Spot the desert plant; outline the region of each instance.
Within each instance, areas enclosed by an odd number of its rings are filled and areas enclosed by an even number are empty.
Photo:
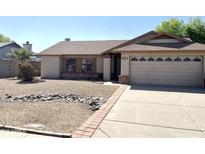
[[[22,48],[24,49],[16,50],[11,51],[11,57],[18,60],[22,63],[25,63],[26,61],[27,60],[31,58],[29,57],[33,54],[31,52],[26,49]]]
[[[24,81],[32,81],[34,77],[33,73],[34,69],[32,65],[27,62],[26,60],[30,59],[30,57],[32,54],[32,53],[25,49],[21,49],[17,51],[12,51],[11,53],[11,57],[13,57],[15,59],[20,61],[19,68],[19,73],[18,78],[22,79]]]
[[[34,74],[34,69],[32,65],[28,63],[20,63],[19,66],[19,77],[24,81],[32,81],[34,77],[33,72]]]
[[[40,71],[38,69],[34,69],[33,74],[34,77],[39,77],[40,75]]]

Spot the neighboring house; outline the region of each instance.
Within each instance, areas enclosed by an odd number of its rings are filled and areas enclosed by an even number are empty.
[[[11,52],[13,51],[17,51],[21,49],[22,49],[22,47],[15,42],[11,41],[13,42],[0,42],[0,78],[5,77],[13,77],[18,75],[19,69],[18,65],[18,61],[14,60],[11,56]],[[25,42],[27,43],[23,44],[23,48],[24,48],[28,49],[28,51],[32,52],[33,56],[32,54],[30,61],[32,65],[36,66],[35,68],[39,68],[37,69],[40,70],[40,67],[37,67],[40,66],[40,58],[33,53],[32,50],[32,44],[28,43],[30,42]]]
[[[0,59],[9,60],[14,59],[10,56],[12,51],[17,51],[21,49],[22,49],[22,47],[15,42],[13,41],[9,42],[0,42]],[[24,45],[23,43],[23,48],[24,48],[31,52],[32,52],[31,61],[39,61],[41,60],[39,56],[38,56],[33,52],[32,51],[32,44],[31,44],[27,41]]]
[[[18,75],[18,66],[17,62],[12,59],[10,55],[10,54],[12,51],[13,50],[18,50],[22,48],[22,47],[15,42],[11,41],[13,42],[0,42],[0,78],[5,77],[12,77]]]
[[[203,44],[195,43],[187,39],[176,37],[166,33],[160,33],[153,31],[151,31],[140,36],[130,40],[118,40],[96,41],[70,41],[70,39],[60,42],[40,53],[42,59],[41,68],[41,74],[42,78],[54,78],[77,79],[81,79],[100,78],[106,81],[119,79],[119,83],[145,84],[158,85],[196,86],[204,87],[205,71],[205,45]]]
[[[10,55],[8,54],[10,54],[12,50],[18,50],[22,48],[22,47],[15,42],[11,41],[13,42],[0,42],[0,59],[4,59],[9,60],[7,59],[12,59]]]

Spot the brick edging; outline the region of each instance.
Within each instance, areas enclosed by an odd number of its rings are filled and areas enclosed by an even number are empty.
[[[105,117],[122,94],[126,88],[128,86],[123,85],[121,86],[120,86],[108,100],[106,103],[101,106],[99,110],[94,113],[91,117],[89,117],[87,121],[78,128],[72,133],[72,138],[91,138],[91,137],[94,133],[100,124],[104,119]]]

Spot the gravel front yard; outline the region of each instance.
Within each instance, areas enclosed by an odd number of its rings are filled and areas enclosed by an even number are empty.
[[[56,100],[50,101],[26,102],[0,102],[0,120],[1,124],[22,127],[29,124],[40,124],[44,126],[43,130],[47,130],[51,131],[58,132],[70,133],[78,127],[91,116],[94,112],[88,108],[88,104],[84,104],[77,102],[68,102]],[[46,82],[26,84],[19,83],[19,80],[15,79],[0,79],[0,96],[5,96],[6,94],[14,96],[29,94],[46,94],[44,95],[53,94],[73,94],[83,96],[94,96],[101,97],[107,99],[113,94],[118,87],[116,86],[106,86],[100,83],[95,82],[83,81],[61,80],[46,80]]]
[[[17,96],[15,95],[32,94],[52,94],[61,93],[68,94],[68,93],[85,96],[97,96],[102,97],[106,99],[110,97],[117,88],[116,86],[106,86],[100,83],[94,82],[84,81],[64,80],[46,80],[46,82],[36,83],[19,83],[19,80],[13,79],[0,79],[0,96],[3,95],[7,94]]]

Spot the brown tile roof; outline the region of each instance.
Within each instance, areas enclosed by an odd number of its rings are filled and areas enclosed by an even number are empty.
[[[129,45],[113,50],[114,52],[129,51],[160,51],[158,50],[164,51],[169,50],[167,51],[172,50],[204,50],[205,52],[205,44],[195,43],[148,43],[144,44],[133,44]]]
[[[62,41],[50,47],[39,53],[39,55],[98,55],[110,49],[111,48],[120,44],[127,41],[127,40],[104,40],[102,41]]]
[[[166,33],[161,33],[153,31],[144,34],[133,39],[129,40],[118,40],[86,41],[62,41],[46,49],[38,54],[39,55],[98,55],[111,52],[133,51],[154,51],[163,50],[167,51],[172,50],[204,50],[205,52],[205,44],[194,43],[191,41],[183,38],[179,38]],[[170,38],[176,39],[180,41],[179,43],[145,43],[150,40],[161,36],[166,36]]]

